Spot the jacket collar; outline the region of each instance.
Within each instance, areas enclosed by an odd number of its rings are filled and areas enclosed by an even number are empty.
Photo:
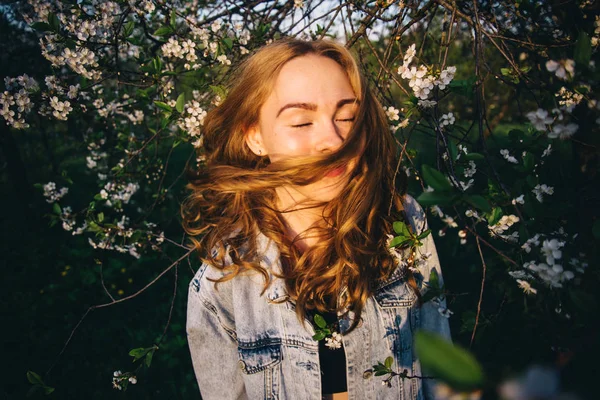
[[[276,276],[281,274],[280,252],[276,244],[270,239],[266,237],[260,230],[257,234],[257,253],[262,255],[262,258],[260,262],[261,266],[264,267],[269,274],[271,279],[271,283],[265,292],[268,302],[280,302],[285,300],[289,297],[284,280]]]

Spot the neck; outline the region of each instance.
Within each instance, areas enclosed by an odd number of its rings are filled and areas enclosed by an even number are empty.
[[[277,189],[278,200],[277,205],[286,224],[286,236],[292,240],[310,228],[316,226],[323,221],[323,207],[311,207],[308,200],[292,189],[285,188]],[[296,239],[295,244],[298,249],[304,251],[318,242],[318,237],[306,237]]]

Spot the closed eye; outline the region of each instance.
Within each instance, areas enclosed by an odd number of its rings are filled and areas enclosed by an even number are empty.
[[[356,119],[354,117],[352,118],[340,119],[336,119],[336,121],[341,122],[352,122]]]
[[[302,123],[304,124],[291,125],[291,127],[295,128],[299,128],[306,127],[312,125],[312,123]]]

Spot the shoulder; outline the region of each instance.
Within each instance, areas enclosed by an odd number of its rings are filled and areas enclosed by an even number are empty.
[[[240,296],[260,297],[264,291],[265,285],[264,275],[255,270],[249,270],[233,265],[231,257],[226,255],[224,259],[224,268],[214,266],[204,261],[190,282],[189,287],[189,297],[196,297],[204,303],[221,304],[225,307],[232,307]],[[275,244],[270,241],[260,233],[257,239],[257,257],[254,261],[262,267],[272,280],[280,271],[278,250]]]
[[[424,210],[414,197],[408,194],[404,194],[401,199],[404,209],[406,215],[413,228],[418,231],[426,229],[426,215]]]

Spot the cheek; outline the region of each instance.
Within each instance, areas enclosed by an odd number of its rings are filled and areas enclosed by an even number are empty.
[[[280,134],[275,133],[272,137],[272,139],[269,144],[269,153],[272,155],[271,160],[280,159],[286,156],[295,156],[312,155],[312,144],[311,139],[308,135],[292,134],[285,132],[278,133]]]

